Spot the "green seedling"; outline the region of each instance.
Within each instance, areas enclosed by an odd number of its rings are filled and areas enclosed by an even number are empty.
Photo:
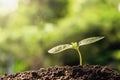
[[[79,43],[75,42],[70,43],[72,44],[67,44],[59,45],[55,47],[54,47],[48,51],[48,53],[53,54],[55,54],[63,51],[67,49],[75,49],[78,53],[79,55],[80,65],[82,65],[82,56],[79,49],[80,46],[87,45],[95,42],[100,40],[104,38],[105,37],[89,37],[91,38],[84,39],[78,42]]]

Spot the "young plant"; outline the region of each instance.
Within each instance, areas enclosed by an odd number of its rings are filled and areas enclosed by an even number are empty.
[[[75,49],[78,53],[79,55],[80,65],[82,65],[82,56],[79,49],[80,46],[87,45],[95,42],[100,40],[104,38],[105,37],[89,37],[91,38],[84,39],[78,42],[79,43],[75,42],[70,43],[72,44],[67,44],[59,45],[55,47],[54,47],[48,51],[48,53],[53,54],[55,54],[63,51],[67,49]]]

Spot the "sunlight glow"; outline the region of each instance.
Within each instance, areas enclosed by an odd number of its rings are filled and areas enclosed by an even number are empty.
[[[15,11],[16,9],[17,11],[18,5],[18,0],[0,0],[0,15],[5,15]]]
[[[118,10],[120,13],[120,4],[118,4]]]

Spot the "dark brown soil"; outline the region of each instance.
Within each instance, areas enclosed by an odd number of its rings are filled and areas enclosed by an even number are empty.
[[[6,74],[2,76],[0,76],[0,80],[120,80],[120,74],[113,70],[108,68],[109,67],[104,66],[94,65],[86,65],[84,66],[71,66],[73,67],[69,66],[57,66],[45,69],[46,68],[42,68],[38,70],[30,71],[22,72],[14,74],[10,74],[8,75]]]

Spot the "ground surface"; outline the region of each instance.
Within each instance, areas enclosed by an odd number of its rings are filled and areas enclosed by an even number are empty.
[[[71,66],[73,67],[67,66],[60,66],[62,67],[58,66],[52,67],[46,69],[44,68],[38,69],[40,70],[30,71],[22,72],[14,74],[10,74],[8,75],[6,74],[2,76],[0,76],[0,80],[120,80],[120,74],[113,70],[108,68],[109,67],[104,66],[94,65],[88,65],[84,66]]]

